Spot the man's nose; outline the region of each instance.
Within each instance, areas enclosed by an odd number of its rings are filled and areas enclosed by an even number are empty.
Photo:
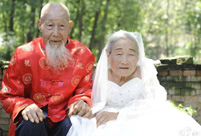
[[[59,30],[57,26],[55,26],[53,30],[53,34],[54,36],[58,36],[59,32]]]

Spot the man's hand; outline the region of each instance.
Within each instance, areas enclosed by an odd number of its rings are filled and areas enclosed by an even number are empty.
[[[89,118],[91,118],[93,114],[92,115],[92,111],[88,104],[83,101],[84,100],[80,100],[78,101],[77,101],[70,105],[68,108],[69,111],[68,116],[74,115],[78,115],[82,117]]]
[[[96,116],[97,123],[97,127],[100,126],[100,125],[112,120],[116,120],[118,116],[119,113],[110,112],[104,111],[102,112],[97,115]]]
[[[39,123],[40,120],[42,122],[45,117],[42,110],[35,104],[32,104],[28,106],[21,112],[23,113],[21,113],[24,120],[28,121],[28,120],[32,122],[32,123],[37,122],[35,123]]]

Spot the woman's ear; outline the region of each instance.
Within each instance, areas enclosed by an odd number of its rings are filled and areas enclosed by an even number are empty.
[[[108,68],[111,68],[111,64],[110,66],[111,62],[111,58],[110,53],[108,49],[106,49],[107,58],[108,64]]]
[[[106,53],[108,57],[109,55],[110,54],[108,49],[106,49]]]

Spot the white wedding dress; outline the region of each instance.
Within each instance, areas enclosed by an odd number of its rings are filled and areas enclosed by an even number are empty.
[[[118,85],[113,82],[108,82],[108,93],[106,105],[103,111],[119,112],[117,120],[111,121],[96,128],[96,122],[95,118],[89,120],[89,119],[84,118],[77,116],[72,116],[71,119],[73,125],[69,132],[67,136],[201,136],[201,128],[199,124],[195,121],[188,115],[180,111],[173,107],[171,103],[167,101],[148,99],[145,100],[144,98],[147,93],[144,84],[142,80],[138,78],[134,78],[121,86]]]
[[[96,124],[96,118],[88,119],[73,115],[70,117],[72,125],[67,136],[201,136],[201,126],[190,116],[183,112],[176,109],[170,102],[166,100],[167,96],[165,89],[160,85],[156,75],[157,73],[152,60],[146,58],[145,55],[143,43],[141,35],[138,33],[132,33],[123,31],[124,33],[128,33],[136,39],[138,45],[139,55],[138,65],[140,68],[141,74],[141,78],[134,78],[120,86],[115,83],[108,80],[108,66],[106,50],[108,45],[103,49],[102,53],[96,68],[94,75],[92,92],[92,96],[93,104],[92,111],[97,114],[102,111],[115,112],[119,112],[117,119],[106,123],[101,125],[97,129]]]

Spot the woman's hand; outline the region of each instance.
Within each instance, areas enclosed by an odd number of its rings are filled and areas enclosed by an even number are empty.
[[[97,123],[97,127],[100,126],[100,125],[112,120],[116,120],[118,116],[119,113],[110,112],[104,111],[102,112],[97,115],[96,116]]]

